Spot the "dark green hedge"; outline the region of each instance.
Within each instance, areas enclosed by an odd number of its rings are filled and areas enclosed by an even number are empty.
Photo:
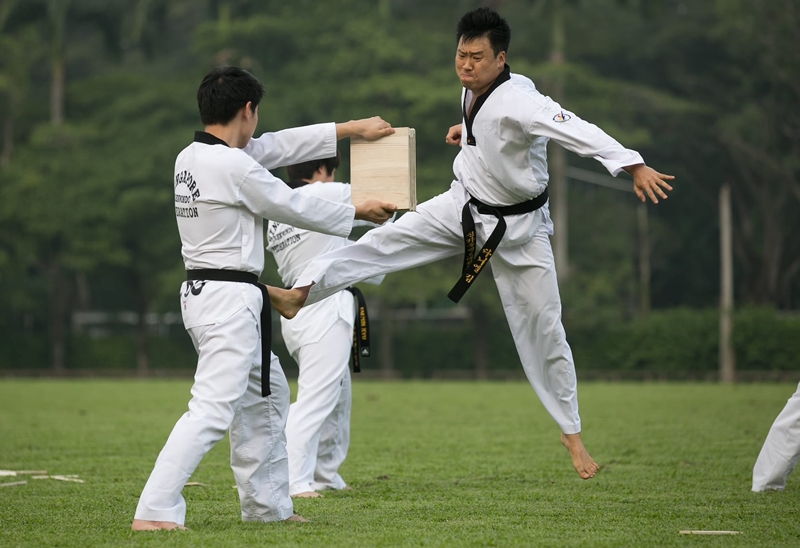
[[[718,369],[718,314],[716,310],[673,309],[652,312],[647,318],[618,323],[594,322],[589,318],[565,324],[578,371],[661,372],[704,373]],[[441,324],[411,321],[394,325],[393,350],[393,366],[402,376],[427,378],[448,370],[472,370],[475,366],[475,335],[470,322]],[[754,308],[738,310],[735,315],[734,329],[737,369],[744,371],[779,371],[800,370],[800,315],[780,313],[767,309]],[[73,335],[68,342],[66,361],[68,369],[135,370],[135,343],[132,335],[115,334],[107,337],[92,338],[86,335]],[[7,332],[0,340],[0,369],[46,370],[49,359],[46,336],[16,335]],[[192,370],[196,364],[196,355],[188,335],[176,327],[167,337],[151,337],[148,343],[152,370]],[[488,369],[496,371],[522,371],[505,320],[489,323],[487,335]],[[361,364],[366,369],[380,369],[380,321],[373,324],[373,357]],[[274,347],[290,377],[296,374],[296,367],[279,342]]]

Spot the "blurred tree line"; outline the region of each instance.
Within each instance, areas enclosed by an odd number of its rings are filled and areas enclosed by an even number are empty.
[[[0,367],[47,368],[53,372],[131,360],[142,374],[154,367],[193,367],[192,346],[177,323],[177,343],[157,333],[149,318],[178,317],[178,287],[184,276],[170,186],[174,157],[200,128],[194,93],[203,75],[214,66],[231,63],[251,70],[266,86],[258,132],[305,124],[380,115],[395,125],[417,128],[418,195],[422,201],[448,188],[455,149],[444,144],[445,129],[460,120],[459,85],[453,69],[456,21],[467,10],[490,4],[509,20],[513,33],[507,60],[514,71],[531,76],[541,89],[640,153],[657,169],[678,176],[670,200],[649,208],[650,303],[663,320],[642,318],[636,203],[632,195],[572,180],[568,187],[569,275],[562,285],[565,325],[577,355],[592,363],[611,337],[624,340],[600,366],[625,362],[651,335],[631,336],[652,324],[653,333],[671,341],[670,328],[686,328],[685,313],[674,308],[712,309],[719,301],[718,190],[725,182],[733,187],[737,302],[770,310],[794,311],[800,303],[800,215],[800,3],[793,0],[497,0],[490,2],[397,0],[0,0],[0,281],[0,346],[6,350]],[[471,290],[457,311],[444,297],[460,271],[460,258],[391,276],[368,294],[380,318],[385,365],[447,369],[466,364],[485,376],[488,369],[518,367],[495,289],[488,277]],[[95,342],[74,320],[93,311],[130,314],[131,327]],[[762,310],[746,326],[790,321]],[[599,164],[570,154],[565,160],[570,166],[599,171]],[[280,283],[269,259],[262,281]],[[645,367],[656,358],[643,356],[623,368]],[[345,160],[339,179],[347,181],[347,143],[340,146]],[[752,367],[775,367],[767,354]],[[758,356],[749,345],[739,352]]]

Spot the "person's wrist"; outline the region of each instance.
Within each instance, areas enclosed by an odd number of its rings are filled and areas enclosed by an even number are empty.
[[[337,136],[338,139],[346,138],[351,136],[358,135],[358,129],[355,120],[350,120],[346,122],[341,122],[336,124]]]
[[[625,166],[623,169],[629,174],[634,176],[635,172],[645,167],[645,164],[641,163],[640,164],[636,164],[629,166]]]

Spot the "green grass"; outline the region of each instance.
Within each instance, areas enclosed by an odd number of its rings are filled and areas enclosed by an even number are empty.
[[[191,479],[208,485],[186,488],[188,532],[132,533],[129,528],[138,497],[158,453],[175,421],[185,409],[190,383],[181,381],[5,381],[0,381],[0,469],[45,469],[51,474],[79,474],[86,484],[34,479],[20,487],[0,487],[0,546],[350,546],[800,546],[800,471],[791,476],[785,492],[750,493],[750,471],[770,425],[795,387],[791,385],[632,384],[582,383],[580,392],[585,444],[602,468],[595,480],[581,481],[572,469],[555,427],[526,383],[416,382],[355,382],[352,445],[342,473],[354,490],[296,502],[296,511],[313,521],[307,524],[242,524],[228,460],[227,439],[208,454]],[[737,537],[686,537],[677,532],[683,529],[742,530]]]

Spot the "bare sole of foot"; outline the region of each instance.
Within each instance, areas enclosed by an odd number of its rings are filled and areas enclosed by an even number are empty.
[[[306,523],[310,521],[306,519],[299,515],[295,514],[293,514],[293,515],[285,520],[283,521],[292,522],[297,522]]]
[[[132,523],[131,530],[138,531],[170,530],[186,530],[186,527],[174,522],[162,521],[139,520],[135,519]]]
[[[314,491],[307,491],[309,492],[304,492],[298,493],[294,495],[291,495],[292,498],[321,498],[323,495]]]
[[[583,444],[579,433],[575,434],[567,434],[561,433],[561,442],[569,452],[572,459],[573,465],[576,471],[582,479],[589,479],[595,476],[599,467],[588,453]]]
[[[307,299],[311,285],[300,288],[286,289],[271,286],[267,286],[271,306],[283,317],[289,319],[294,318]]]

